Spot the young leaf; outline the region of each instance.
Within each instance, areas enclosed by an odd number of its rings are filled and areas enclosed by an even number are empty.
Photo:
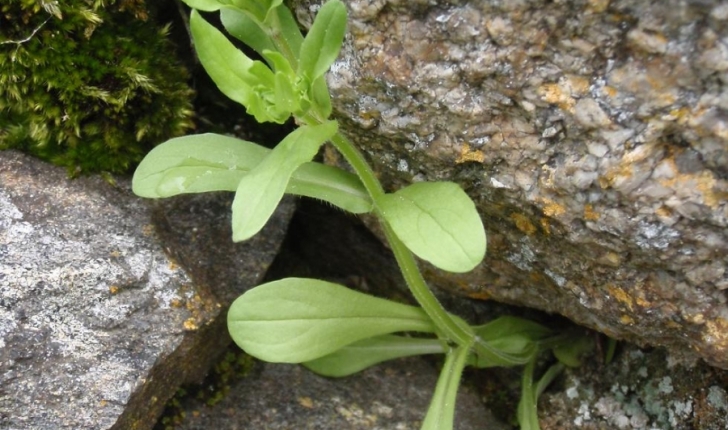
[[[436,388],[423,424],[420,430],[452,430],[453,426],[456,400],[458,388],[467,357],[470,351],[468,347],[464,346],[460,346],[455,349],[447,353],[446,360],[437,382]]]
[[[133,192],[142,197],[153,198],[169,197],[177,194],[227,190],[234,191],[243,177],[263,160],[270,150],[256,144],[231,137],[214,134],[202,134],[175,138],[161,144],[150,151],[136,169],[132,181]]]
[[[377,203],[381,214],[392,228],[399,239],[417,256],[444,270],[460,273],[470,271],[482,261],[486,248],[485,230],[473,202],[457,184],[450,182],[421,182],[410,185],[392,194],[387,194]]]
[[[382,335],[353,343],[325,356],[303,363],[308,368],[314,372],[324,376],[333,377],[343,377],[353,374],[384,361],[410,356],[419,355],[444,353],[445,351],[442,341],[435,339],[412,338],[394,335]]]
[[[302,43],[304,39],[302,35],[297,22],[289,8],[284,5],[270,9],[265,20],[265,24],[272,28],[276,29],[280,32],[274,34],[273,38],[278,51],[291,61],[294,68],[298,67],[298,61]]]
[[[552,331],[544,326],[529,320],[510,316],[503,316],[483,325],[472,328],[479,339],[476,345],[476,352],[471,358],[469,364],[479,368],[521,365],[527,363],[538,351],[538,341],[551,335]]]
[[[216,0],[183,0],[187,5],[194,9],[209,12],[215,11],[219,10],[227,5],[226,3]]]
[[[299,61],[298,76],[306,76],[311,83],[324,74],[336,59],[343,43],[346,28],[347,14],[346,8],[340,0],[329,0],[319,10],[312,25],[301,46]]]
[[[262,62],[252,60],[236,48],[232,44],[222,33],[203,19],[197,11],[193,10],[190,20],[190,26],[199,59],[208,74],[222,92],[231,99],[245,106],[248,113],[254,116],[258,122],[269,122],[284,123],[290,115],[290,112],[277,108],[266,98],[266,94],[273,94],[275,87],[274,73]]]
[[[405,331],[433,332],[435,328],[428,317],[420,308],[394,302],[360,293],[339,285],[319,280],[294,278],[287,278],[253,288],[234,301],[228,314],[228,327],[233,340],[249,354],[266,361],[296,363],[309,361],[328,355],[345,346],[363,339],[390,333]]]
[[[337,131],[337,123],[333,120],[319,125],[299,127],[280,142],[263,161],[259,164],[246,176],[239,183],[232,206],[233,240],[237,242],[247,239],[258,232],[265,224],[274,211],[284,194],[293,173],[297,168],[314,157],[319,147]]]
[[[226,30],[234,37],[241,41],[252,48],[260,55],[267,50],[274,51],[276,48],[273,40],[264,29],[260,26],[256,20],[241,10],[230,8],[225,8],[220,11],[221,21]]]

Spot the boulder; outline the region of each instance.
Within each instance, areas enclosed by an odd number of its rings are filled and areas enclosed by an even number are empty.
[[[151,429],[165,404],[183,382],[200,380],[230,341],[226,331],[224,310],[233,298],[258,282],[271,262],[284,235],[293,205],[285,203],[263,232],[247,243],[232,244],[229,219],[231,194],[187,196],[164,202],[145,201],[132,195],[128,179],[113,179],[114,185],[97,176],[69,180],[62,168],[54,167],[14,151],[0,152],[0,388],[0,429]]]
[[[394,190],[416,181],[452,180],[461,184],[477,204],[489,235],[489,252],[483,264],[470,274],[453,276],[422,264],[432,284],[471,298],[489,298],[557,313],[613,337],[647,345],[662,345],[686,357],[701,357],[711,364],[728,370],[728,198],[728,48],[728,7],[720,1],[507,1],[348,0],[349,28],[344,49],[328,76],[335,111],[345,132],[369,158],[387,189]],[[318,2],[298,0],[295,12],[302,23],[309,24]],[[342,162],[330,155],[329,162]]]

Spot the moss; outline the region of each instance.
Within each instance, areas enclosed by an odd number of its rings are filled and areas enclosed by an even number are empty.
[[[71,173],[103,171],[118,173],[129,172],[153,145],[174,136],[180,135],[191,126],[191,91],[187,84],[187,72],[176,60],[173,48],[167,39],[167,28],[159,28],[150,18],[143,0],[70,0],[62,2],[43,0],[11,0],[0,5],[0,149],[15,148],[68,168]]]

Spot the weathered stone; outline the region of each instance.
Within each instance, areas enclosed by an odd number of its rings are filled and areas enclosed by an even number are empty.
[[[416,430],[420,428],[437,380],[437,370],[420,359],[409,359],[389,362],[343,379],[322,378],[300,366],[285,364],[258,363],[248,376],[231,387],[228,395],[219,403],[212,407],[193,400],[185,406],[185,420],[178,430],[230,429],[234,428],[280,430],[296,429],[309,430],[329,429],[374,430],[381,429]],[[510,427],[497,421],[483,406],[474,391],[464,388],[459,393],[456,414],[456,430],[482,429],[504,430]]]
[[[130,193],[128,180],[118,178],[116,187],[95,176],[69,181],[64,171],[12,151],[0,152],[0,388],[0,429],[150,429],[167,400],[181,383],[202,378],[211,363],[229,343],[223,310],[231,298],[258,282],[275,255],[292,208],[287,204],[257,238],[244,244],[232,244],[229,223],[230,195],[183,197],[159,204],[139,199]],[[166,247],[174,247],[175,261],[164,253]],[[207,253],[203,259],[197,248],[205,246]],[[159,234],[155,233],[152,218],[159,224]],[[168,235],[180,233],[175,242]]]
[[[547,391],[540,401],[541,419],[540,423],[543,430],[569,429],[595,430],[600,429],[666,429],[681,430],[704,429],[718,430],[728,428],[728,372],[712,368],[704,364],[684,363],[672,359],[660,350],[644,351],[629,345],[624,345],[624,351],[618,354],[614,362],[607,365],[590,363],[578,369],[568,370],[559,391]]]
[[[489,233],[489,256],[472,274],[454,277],[427,267],[429,278],[449,290],[474,297],[488,297],[558,313],[614,337],[648,345],[664,345],[682,354],[700,356],[712,364],[728,369],[728,275],[724,269],[728,246],[728,90],[725,5],[718,1],[611,1],[546,2],[347,0],[350,16],[347,43],[328,77],[335,109],[345,131],[368,156],[388,190],[416,181],[449,179],[459,182],[475,200]],[[298,1],[297,15],[304,24],[310,22],[316,2]]]

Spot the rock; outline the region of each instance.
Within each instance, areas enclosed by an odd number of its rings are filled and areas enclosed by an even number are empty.
[[[169,398],[184,381],[200,380],[228,343],[223,311],[233,297],[259,281],[276,253],[291,212],[291,204],[284,205],[264,232],[248,243],[233,245],[230,239],[229,194],[183,197],[162,203],[146,201],[133,196],[127,179],[117,179],[114,187],[98,176],[69,180],[64,171],[13,151],[0,152],[0,388],[0,429],[150,429]],[[172,246],[175,259],[164,252]],[[203,246],[208,254],[199,254]]]
[[[608,365],[590,363],[578,369],[567,371],[559,390],[548,390],[540,400],[540,410],[548,413],[543,413],[540,422],[542,430],[569,429],[582,429],[586,430],[610,428],[631,429],[725,429],[728,425],[728,373],[705,365],[675,360],[660,350],[645,351],[629,345],[624,345],[624,351],[616,356],[616,360]]]
[[[429,280],[452,292],[472,297],[484,297],[558,313],[610,336],[644,345],[661,345],[687,357],[698,357],[728,370],[728,274],[724,269],[728,246],[728,109],[725,7],[720,1],[629,1],[535,2],[348,0],[349,24],[346,44],[328,76],[334,107],[343,129],[366,154],[389,191],[419,180],[452,180],[461,184],[477,204],[489,235],[489,253],[482,265],[469,275],[450,276],[424,264]],[[309,23],[318,2],[298,0],[295,13],[303,24]]]
[[[380,429],[416,430],[420,428],[437,380],[437,369],[420,359],[408,359],[388,362],[347,378],[333,379],[319,377],[301,366],[285,364],[257,363],[251,374],[230,388],[230,392],[221,402],[212,407],[193,401],[186,405],[185,420],[176,430],[231,429],[235,428],[279,430],[298,429],[349,429],[353,430]],[[482,429],[504,430],[510,427],[498,422],[484,407],[472,390],[461,388],[458,398],[455,428],[459,430]]]

